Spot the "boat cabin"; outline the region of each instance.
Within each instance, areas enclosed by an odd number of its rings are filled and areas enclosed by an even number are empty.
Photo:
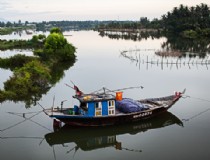
[[[114,95],[108,94],[97,95],[91,94],[87,94],[86,95],[78,96],[73,96],[80,101],[80,105],[77,110],[78,110],[79,114],[86,116],[93,117],[100,116],[104,116],[115,115],[116,105],[116,98]]]

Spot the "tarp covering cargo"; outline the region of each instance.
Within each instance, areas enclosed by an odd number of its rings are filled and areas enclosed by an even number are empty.
[[[129,113],[142,111],[146,109],[148,109],[148,107],[141,103],[132,99],[126,98],[125,98],[120,101],[116,101],[116,108],[120,111],[124,113]]]

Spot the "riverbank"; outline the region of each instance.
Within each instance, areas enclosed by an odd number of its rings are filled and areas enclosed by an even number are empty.
[[[141,29],[134,29],[120,28],[99,28],[98,31],[101,32],[119,32],[134,33],[149,32],[158,32],[163,30],[161,29],[149,29],[145,28]]]
[[[26,30],[27,31],[35,28],[31,27],[32,26],[22,26],[20,27],[0,27],[0,35],[7,35],[12,33],[13,32],[18,32],[16,31]]]
[[[1,28],[0,26],[0,35],[5,35],[10,34],[14,31],[16,31],[12,28],[6,28],[8,27]]]

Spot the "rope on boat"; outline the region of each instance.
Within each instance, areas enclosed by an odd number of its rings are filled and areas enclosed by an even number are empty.
[[[121,148],[128,151],[137,152],[142,152],[142,150],[131,149],[127,148]]]
[[[43,112],[41,111],[38,111],[34,112],[25,112],[19,113],[21,112],[17,113],[19,112],[7,112],[8,114],[19,115],[23,115],[32,114],[40,112]]]
[[[187,119],[183,119],[181,120],[186,122],[195,118],[209,111],[210,109],[210,108],[207,108],[207,109],[203,111],[198,113],[198,114],[193,115],[193,116]]]
[[[0,130],[2,132],[9,129],[14,127],[26,121],[27,120],[32,118],[37,115],[41,113],[43,111],[39,112],[32,116],[28,118],[26,118],[22,121],[8,127],[4,129]]]
[[[139,89],[137,88],[143,89],[145,87],[141,86],[137,86],[135,87],[130,87],[124,88],[113,90],[110,91],[114,92],[123,90],[132,89]]]
[[[140,89],[138,88],[142,89],[145,87],[142,86],[137,86],[133,87],[129,87],[123,88],[112,90],[109,89],[104,87],[101,89],[97,90],[91,93],[97,93],[101,91],[113,92],[114,93],[118,91],[120,91],[130,89]]]
[[[190,98],[199,100],[203,101],[208,102],[210,103],[210,100],[204,99],[197,97],[193,97],[188,95],[182,95],[186,97],[182,97],[184,98]]]
[[[14,127],[19,125],[20,124],[21,124],[26,121],[29,120],[34,123],[35,123],[40,126],[50,131],[51,131],[51,130],[34,121],[31,119],[34,117],[43,112],[44,111],[38,111],[37,113],[33,115],[28,118],[27,119],[23,113],[23,117],[22,115],[15,114],[14,112],[14,114],[11,112],[12,113],[8,112],[10,114],[11,114],[18,116],[24,118],[24,120],[10,126],[1,130],[0,131],[1,132],[8,130]]]
[[[205,109],[205,110],[198,113],[194,115],[189,118],[185,119],[182,119],[182,121],[188,121],[197,117],[209,111],[210,109],[210,108],[209,108]],[[188,95],[183,95],[182,99],[183,98],[190,98],[202,101],[210,103],[210,100],[205,99],[197,97],[195,97]]]
[[[44,111],[45,109],[39,102],[38,104]],[[54,103],[54,97],[53,99],[53,103]],[[54,105],[55,104],[53,104],[53,105]]]
[[[50,129],[44,126],[37,122],[33,121],[30,117],[28,118],[24,117],[26,116],[24,115],[28,113],[19,114],[18,112],[18,114],[11,112],[7,112],[10,114],[11,114],[24,118],[26,120],[28,120],[43,128],[49,131],[52,131]],[[27,112],[30,114],[34,113],[38,113],[38,114],[42,112],[43,111],[39,111],[35,112]]]
[[[31,137],[21,136],[19,137],[0,137],[0,139],[36,139],[40,140],[41,139],[42,141],[43,137]]]

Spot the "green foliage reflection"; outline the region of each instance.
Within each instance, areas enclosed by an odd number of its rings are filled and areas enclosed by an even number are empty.
[[[52,32],[47,38],[43,35],[35,36],[29,41],[33,44],[39,44],[38,48],[36,47],[34,51],[35,57],[30,57],[23,55],[16,55],[10,58],[6,58],[4,59],[0,58],[0,67],[2,68],[9,69],[13,71],[13,76],[8,80],[4,83],[4,90],[0,90],[0,102],[4,101],[9,100],[16,102],[21,101],[25,101],[26,107],[30,107],[32,105],[36,105],[36,102],[41,98],[43,94],[46,94],[49,89],[61,79],[64,75],[64,71],[68,69],[73,65],[75,61],[75,57],[74,53],[75,51],[75,47],[67,42],[62,33],[58,33]]]

